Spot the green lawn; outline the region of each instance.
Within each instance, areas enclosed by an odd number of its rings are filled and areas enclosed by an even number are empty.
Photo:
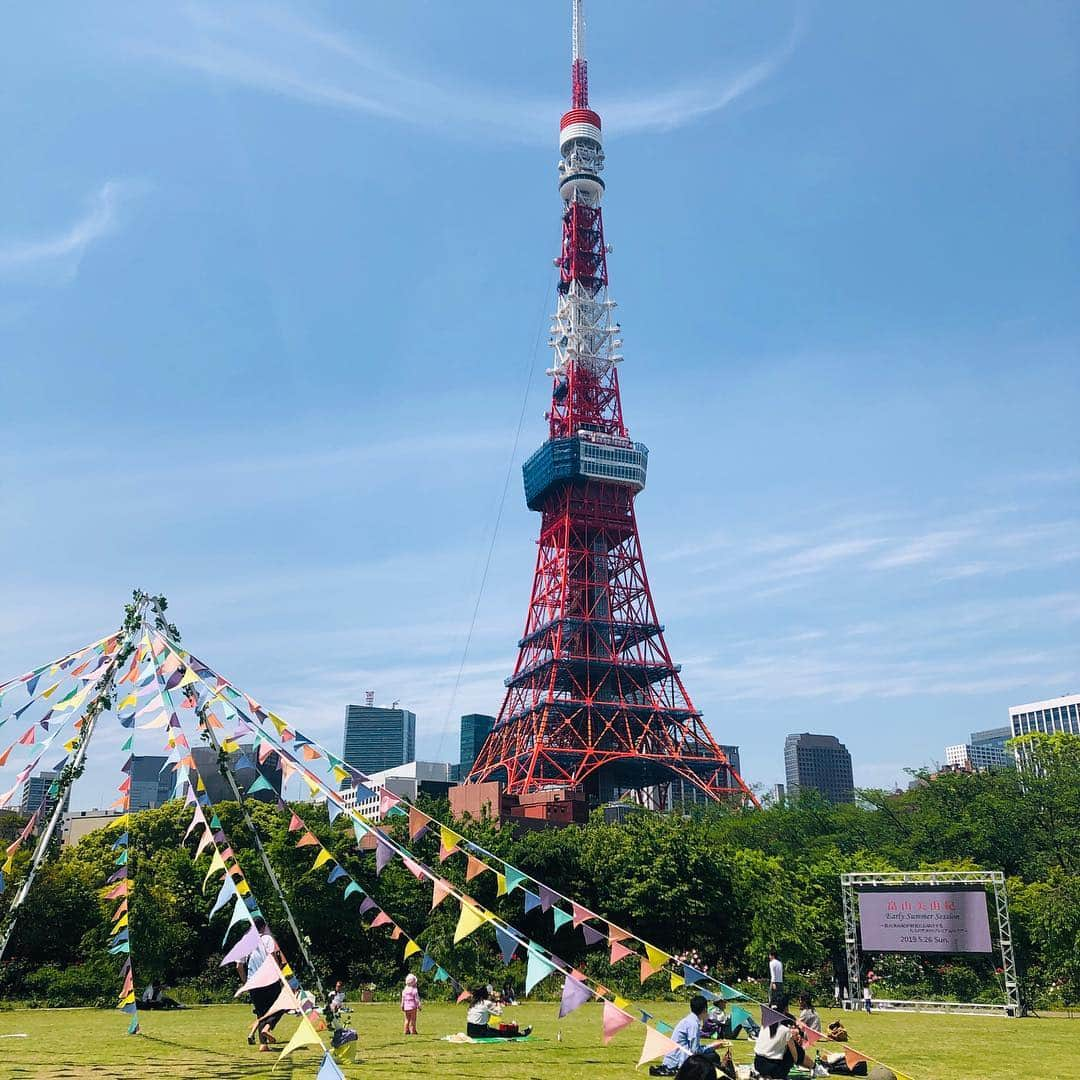
[[[95,1010],[25,1010],[0,1012],[0,1077],[170,1079],[174,1078],[314,1077],[319,1059],[313,1051],[299,1050],[271,1075],[270,1068],[277,1055],[261,1054],[244,1041],[251,1014],[245,1006],[196,1007],[181,1013],[142,1013],[143,1035],[129,1038],[123,1013]],[[535,1026],[535,1038],[526,1044],[465,1046],[442,1043],[440,1037],[464,1028],[464,1008],[434,1003],[421,1011],[420,1036],[406,1039],[400,1034],[400,1014],[392,1004],[354,1005],[353,1024],[360,1034],[357,1065],[347,1070],[348,1077],[437,1077],[441,1080],[560,1080],[580,1077],[601,1080],[632,1076],[644,1037],[638,1025],[622,1030],[606,1048],[600,1035],[600,1008],[587,1005],[560,1022],[554,1003],[529,1003],[508,1012],[507,1019]],[[1080,1076],[1080,1023],[1059,1019],[1020,1020],[904,1014],[844,1014],[853,1045],[919,1080],[1014,1080],[1018,1077],[1061,1078]],[[683,1011],[676,1003],[657,1003],[650,1011],[673,1023]],[[742,1038],[735,1043],[736,1061],[749,1061],[749,1044]],[[296,1025],[289,1017],[278,1028],[284,1042]],[[826,1022],[837,1014],[821,1011]],[[22,1032],[27,1038],[4,1038]]]

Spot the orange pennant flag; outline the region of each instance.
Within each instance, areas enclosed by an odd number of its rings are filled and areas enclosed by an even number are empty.
[[[642,957],[640,964],[640,981],[642,984],[650,977],[654,974],[662,970],[663,965],[655,965],[650,962],[647,957]]]
[[[849,1070],[853,1070],[857,1064],[868,1061],[868,1058],[849,1047],[844,1045],[844,1055],[845,1061]]]
[[[634,954],[633,950],[623,945],[619,941],[611,942],[610,958],[609,963],[614,964],[626,957]]]
[[[319,846],[320,842],[315,835],[308,831],[299,840],[296,845],[297,847],[310,846]]]
[[[410,807],[409,812],[409,831],[410,839],[415,840],[418,834],[427,824],[431,819],[421,811],[415,807]]]
[[[451,892],[451,886],[449,882],[444,879],[438,879],[433,882],[433,896],[431,908],[433,910]]]
[[[466,880],[471,880],[490,868],[484,863],[469,853],[467,857],[467,863]]]

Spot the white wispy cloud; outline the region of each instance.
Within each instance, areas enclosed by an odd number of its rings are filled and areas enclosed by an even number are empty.
[[[119,227],[123,202],[143,186],[130,181],[108,180],[88,198],[86,210],[75,221],[53,233],[32,239],[0,241],[0,275],[66,282],[74,278],[87,251],[92,245],[114,233]]]
[[[531,142],[550,142],[552,120],[566,105],[561,98],[516,97],[497,87],[470,85],[461,77],[422,75],[391,61],[384,50],[318,24],[288,8],[259,5],[231,5],[227,10],[197,6],[185,8],[187,19],[174,25],[176,33],[162,34],[160,26],[148,25],[144,35],[127,40],[132,52],[234,84],[323,107],[336,108],[468,137],[478,133],[487,138],[494,129],[500,137]],[[772,53],[722,75],[708,73],[672,86],[607,100],[603,110],[606,128],[620,134],[675,129],[727,108],[776,75],[794,51],[801,33],[801,20]]]

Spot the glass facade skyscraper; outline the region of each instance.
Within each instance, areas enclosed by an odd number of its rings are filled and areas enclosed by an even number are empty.
[[[130,805],[132,810],[147,809],[160,806],[172,798],[175,774],[171,769],[166,769],[167,758],[163,756],[135,755],[131,762],[131,770]]]
[[[484,714],[466,714],[461,716],[460,725],[459,775],[462,780],[467,776],[473,765],[487,736],[495,723],[495,717]]]
[[[803,733],[788,735],[785,741],[785,761],[787,797],[796,800],[803,790],[817,791],[832,803],[854,802],[854,789],[851,757],[846,747],[835,736]]]
[[[379,707],[372,705],[348,705],[346,710],[342,757],[350,765],[367,774],[393,768],[415,759],[415,714],[405,709]]]

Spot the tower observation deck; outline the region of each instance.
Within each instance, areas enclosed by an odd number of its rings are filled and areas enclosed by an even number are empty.
[[[648,449],[631,440],[623,418],[618,375],[622,343],[615,302],[608,296],[608,268],[602,208],[605,166],[601,116],[590,107],[583,0],[572,0],[571,107],[560,120],[558,192],[563,204],[561,249],[555,261],[559,276],[550,342],[553,353],[548,438],[523,464],[526,505],[541,515],[536,566],[525,626],[500,713],[473,766],[467,782],[501,779],[511,795],[572,787],[600,801],[627,794],[653,806],[664,806],[672,779],[687,780],[712,798],[757,802],[694,708],[670,655],[648,583],[633,503],[646,484]]]

